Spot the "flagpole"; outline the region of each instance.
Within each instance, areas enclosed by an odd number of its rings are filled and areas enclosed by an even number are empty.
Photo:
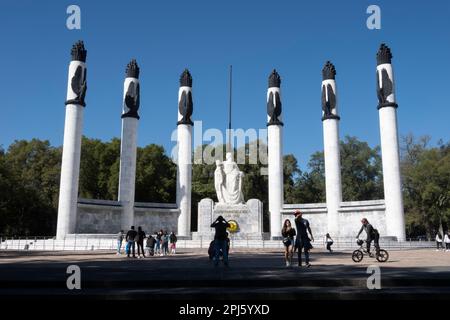
[[[228,140],[227,147],[228,151],[226,152],[232,152],[231,147],[231,127],[232,107],[232,65],[230,65],[229,74],[229,113],[228,132]]]

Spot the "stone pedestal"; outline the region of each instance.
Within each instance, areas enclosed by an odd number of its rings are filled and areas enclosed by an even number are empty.
[[[263,205],[261,201],[257,199],[250,199],[244,204],[222,204],[216,203],[211,199],[207,198],[201,200],[198,205],[198,231],[193,234],[193,239],[198,239],[202,237],[204,239],[213,239],[215,230],[209,226],[218,216],[222,215],[227,221],[232,220],[236,221],[238,225],[238,231],[229,236],[234,239],[246,239],[263,240]]]

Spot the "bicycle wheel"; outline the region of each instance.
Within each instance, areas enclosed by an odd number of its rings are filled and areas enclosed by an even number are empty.
[[[352,260],[357,263],[361,262],[363,259],[363,252],[360,250],[355,250],[352,255]]]
[[[379,253],[376,258],[379,262],[384,262],[388,261],[389,257],[389,253],[385,250],[384,249],[380,249]]]

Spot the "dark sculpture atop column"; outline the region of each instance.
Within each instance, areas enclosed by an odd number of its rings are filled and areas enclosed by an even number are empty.
[[[73,46],[71,51],[72,61],[77,61],[86,62],[87,50],[85,50],[84,44],[82,40],[78,40]]]
[[[390,49],[386,44],[382,43],[377,53],[377,65],[379,65],[387,63],[391,64],[392,54]]]
[[[85,101],[85,97],[87,89],[87,68],[79,64],[76,68],[75,72],[71,80],[71,88],[73,92],[76,96],[74,99],[70,99],[65,102],[65,105],[71,104],[80,105],[84,107],[86,106]],[[85,63],[86,61],[87,51],[84,47],[83,41],[80,40],[74,44],[71,51],[72,61],[79,61]]]
[[[339,120],[341,118],[336,114],[332,112],[336,107],[336,95],[333,89],[333,87],[330,83],[322,85],[322,99],[321,97],[322,104],[322,108],[323,112],[322,121],[328,119],[335,119]],[[322,70],[323,81],[328,80],[335,80],[336,72],[335,66],[329,61],[327,61],[324,66]]]
[[[390,78],[387,68],[382,67],[382,68],[377,70],[376,78],[377,88],[377,95],[379,103],[377,108],[379,109],[385,107],[392,107],[397,108],[398,104],[393,101],[389,101],[388,97],[393,94],[394,88],[393,79]],[[391,64],[392,58],[393,57],[390,48],[383,43],[382,43],[377,53],[377,65],[379,66],[383,64]],[[379,76],[381,71],[381,77]]]
[[[180,78],[180,87],[184,86],[191,87],[192,87],[192,77],[188,69],[185,69],[181,75]]]
[[[137,63],[135,59],[132,59],[128,64],[126,68],[126,76],[129,77],[138,79],[140,70]]]
[[[268,120],[267,126],[274,125],[279,125],[283,126],[283,122],[279,118],[282,113],[282,104],[279,92],[271,90],[270,91],[267,103],[267,113],[269,117],[269,122]],[[269,77],[268,81],[268,85],[269,89],[272,88],[280,88],[281,80],[280,76],[275,69],[274,69]]]
[[[336,72],[335,66],[329,61],[327,61],[322,70],[323,81],[324,80],[330,79],[335,80]]]
[[[126,106],[129,110],[120,117],[122,118],[131,117],[139,120],[140,118],[138,114],[138,110],[140,105],[140,83],[130,82],[125,96],[125,104]]]
[[[179,112],[183,118],[177,122],[177,125],[184,124],[193,125],[191,118],[193,111],[193,103],[192,94],[190,90],[183,90],[179,102]],[[192,87],[192,77],[188,70],[189,69],[185,69],[180,77],[180,87]]]
[[[268,83],[268,87],[270,88],[272,87],[276,87],[280,88],[281,80],[281,79],[279,75],[275,69],[274,69],[269,77]]]

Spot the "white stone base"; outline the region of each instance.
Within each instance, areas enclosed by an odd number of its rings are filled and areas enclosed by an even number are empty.
[[[250,199],[244,204],[229,205],[225,204],[214,204],[212,199],[207,198],[201,200],[198,206],[198,231],[193,233],[192,238],[195,239],[213,239],[214,235],[214,229],[210,227],[212,223],[217,217],[221,215],[227,220],[233,220],[237,222],[238,226],[238,232],[229,235],[231,239],[249,239],[260,240],[264,239],[262,226],[263,220],[263,212],[262,201],[255,199]]]
[[[396,235],[388,233],[386,221],[386,210],[384,200],[371,200],[367,201],[362,201],[342,202],[338,212],[338,216],[339,232],[330,235],[334,240],[341,239],[354,239],[361,228],[361,219],[366,218],[379,232],[381,237],[392,238],[396,238]],[[280,223],[283,223],[285,219],[289,219],[294,224],[294,212],[297,208],[303,213],[303,217],[309,220],[313,235],[317,239],[323,239],[329,230],[327,215],[327,208],[325,203],[319,203],[315,204],[285,204],[283,208],[282,215]],[[361,234],[363,240],[366,234]]]

